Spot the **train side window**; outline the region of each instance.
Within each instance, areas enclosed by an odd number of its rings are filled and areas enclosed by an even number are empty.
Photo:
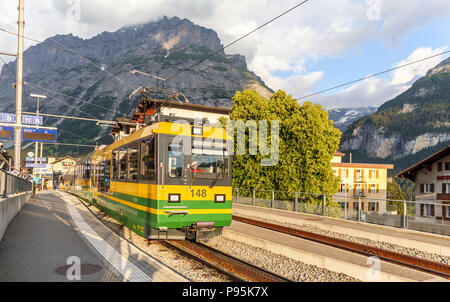
[[[116,150],[112,152],[112,166],[113,174],[112,179],[117,180],[119,179],[118,160],[118,154],[119,154],[118,150]]]
[[[90,179],[90,175],[91,171],[90,172],[91,168],[91,164],[90,161],[87,161],[85,164],[85,179],[88,179],[86,180]]]
[[[105,163],[103,162],[102,161],[98,167],[97,171],[98,175],[98,191],[100,192],[104,192],[105,190],[104,184],[105,180]]]
[[[109,193],[110,183],[110,161],[105,161],[107,162],[101,162],[99,168],[98,166],[99,173],[98,171],[99,176],[98,187],[99,192],[104,192]]]
[[[119,179],[122,180],[126,180],[127,178],[127,148],[125,147],[120,148],[118,153],[119,171]]]
[[[129,174],[128,179],[131,180],[137,180],[138,178],[138,171],[139,145],[137,144],[133,144],[128,147],[128,168]]]
[[[109,161],[106,161],[104,166],[105,188],[105,192],[109,193],[110,187],[110,181],[111,183],[110,174],[110,169],[111,161],[107,160]]]
[[[156,148],[155,145],[155,138],[150,138],[152,139],[144,140],[141,144],[141,169],[140,174],[142,179],[148,179],[152,176],[156,174],[155,163]]]

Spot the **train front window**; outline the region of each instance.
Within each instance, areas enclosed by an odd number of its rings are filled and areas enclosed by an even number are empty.
[[[182,176],[183,164],[183,160],[182,145],[178,144],[170,144],[168,147],[168,176],[172,178],[178,178]]]
[[[209,177],[213,175],[217,177],[224,178],[227,176],[228,161],[227,157],[226,150],[209,149],[198,149],[194,148],[192,151],[192,164],[191,164],[193,171],[197,174],[196,177],[198,178],[202,178],[202,176]]]

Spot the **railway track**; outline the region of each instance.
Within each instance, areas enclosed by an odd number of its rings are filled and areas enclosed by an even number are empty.
[[[445,264],[435,262],[420,258],[399,253],[350,241],[323,235],[283,226],[260,221],[233,215],[233,220],[260,227],[294,236],[330,246],[368,256],[376,256],[382,260],[396,264],[425,272],[445,278],[450,280],[450,266]]]
[[[213,268],[237,281],[262,282],[292,282],[292,280],[265,270],[236,258],[203,244],[189,241],[160,241],[159,243],[167,247],[175,249],[194,258],[204,264]]]

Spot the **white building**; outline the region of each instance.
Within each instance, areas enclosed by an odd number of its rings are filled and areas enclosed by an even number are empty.
[[[450,145],[445,148],[417,163],[398,174],[397,177],[407,178],[415,182],[415,194],[417,203],[416,206],[416,217],[421,217],[432,220],[439,219],[450,220]]]

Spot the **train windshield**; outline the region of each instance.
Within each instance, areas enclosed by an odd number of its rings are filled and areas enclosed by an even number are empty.
[[[207,177],[212,175],[224,178],[227,176],[228,162],[226,149],[223,144],[216,144],[213,146],[205,146],[207,145],[199,146],[194,143],[192,151],[192,162],[191,167],[196,173],[198,178]]]

